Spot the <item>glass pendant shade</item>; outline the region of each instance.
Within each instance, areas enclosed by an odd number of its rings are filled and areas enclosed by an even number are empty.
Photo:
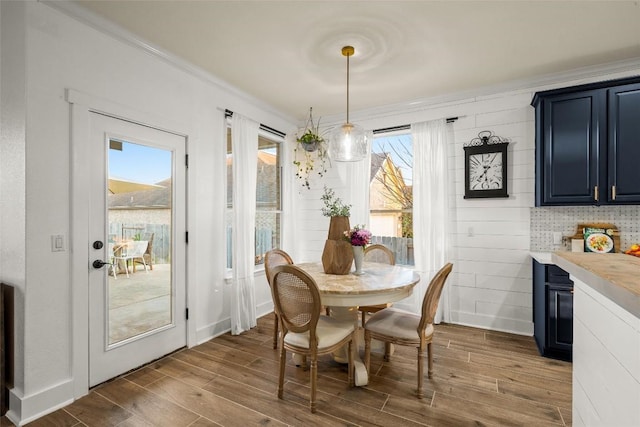
[[[350,123],[346,123],[333,129],[330,136],[329,151],[329,155],[333,160],[349,162],[363,160],[367,154],[368,148],[366,135],[364,129],[360,126]]]

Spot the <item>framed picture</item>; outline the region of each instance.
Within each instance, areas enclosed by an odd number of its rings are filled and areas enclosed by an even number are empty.
[[[508,197],[507,188],[507,152],[508,142],[503,141],[497,137],[492,137],[488,131],[484,131],[479,134],[479,138],[475,138],[469,145],[464,147],[465,153],[465,199],[472,198],[504,198]],[[480,143],[475,142],[477,139]],[[493,142],[497,140],[501,142]]]

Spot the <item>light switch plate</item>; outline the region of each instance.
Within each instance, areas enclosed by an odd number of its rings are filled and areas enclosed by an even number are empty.
[[[64,235],[59,234],[57,235],[51,235],[51,251],[54,252],[64,252],[66,248],[65,247],[65,242]]]

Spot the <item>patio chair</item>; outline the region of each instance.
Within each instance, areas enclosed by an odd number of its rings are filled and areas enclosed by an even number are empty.
[[[156,233],[144,233],[142,240],[146,240],[148,243],[148,245],[143,256],[144,261],[150,270],[153,270],[152,255],[154,235]],[[135,263],[143,264],[141,260],[134,260]]]
[[[132,266],[135,266],[135,260],[140,259],[145,268],[145,272],[149,273],[146,262],[144,259],[144,254],[148,245],[148,241],[141,240],[137,241],[128,242],[122,249],[118,255],[113,255],[117,263],[118,260],[123,261],[127,278],[129,278],[128,265],[128,261],[131,260],[132,262]]]

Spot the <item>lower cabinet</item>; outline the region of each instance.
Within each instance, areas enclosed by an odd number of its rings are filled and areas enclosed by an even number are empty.
[[[552,264],[542,264],[533,260],[533,295],[534,337],[540,354],[544,356],[568,361],[572,361],[573,325],[573,284],[567,272]]]

